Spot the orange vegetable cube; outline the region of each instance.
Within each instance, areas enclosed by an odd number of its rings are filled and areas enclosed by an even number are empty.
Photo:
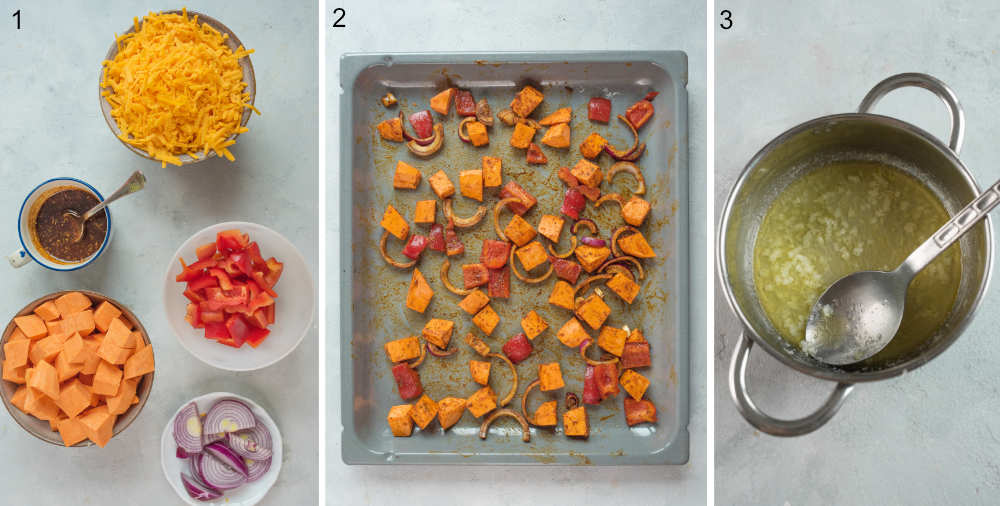
[[[580,146],[580,151],[583,156],[588,159],[593,159],[600,155],[603,150],[605,145],[607,145],[607,140],[595,132],[589,135]]]
[[[486,386],[488,383],[491,367],[491,362],[485,361],[469,360],[469,366],[470,372],[474,381],[479,384]]]
[[[557,411],[558,401],[547,401],[541,405],[535,411],[533,415],[533,420],[535,425],[548,427],[557,425]]]
[[[487,344],[470,332],[465,337],[465,343],[469,346],[481,356],[485,357],[489,354],[491,350]]]
[[[24,403],[27,393],[27,387],[22,385],[15,390],[15,393],[11,397],[10,403],[22,411],[25,411],[24,407]]]
[[[124,368],[124,379],[129,380],[155,371],[155,365],[152,347],[147,345],[142,348],[127,359]]]
[[[495,312],[491,306],[487,304],[484,308],[479,311],[473,318],[473,322],[481,331],[487,335],[491,335],[492,331],[496,328],[500,320],[499,315]]]
[[[514,250],[521,263],[525,271],[529,271],[542,264],[548,261],[548,256],[544,248],[538,240],[529,242],[526,246]]]
[[[479,418],[497,407],[497,396],[490,386],[485,386],[470,396],[467,401],[467,407],[469,411],[475,418]]]
[[[486,156],[482,156],[482,166],[484,186],[489,188],[496,187],[500,187],[502,184],[502,161],[499,157]]]
[[[539,371],[540,389],[543,391],[557,390],[565,386],[563,379],[559,362],[553,362],[545,364],[539,364]]]
[[[2,363],[2,379],[17,384],[26,384],[26,378],[27,364],[16,366],[12,365],[11,359],[4,359]]]
[[[459,303],[459,307],[467,313],[473,315],[477,313],[489,303],[489,298],[481,289],[476,289],[471,292]]]
[[[602,298],[597,296],[596,294],[592,294],[577,308],[576,313],[582,319],[593,329],[598,329],[604,322],[610,314],[610,307],[604,302]]]
[[[94,313],[94,320],[97,330],[103,333],[107,332],[113,320],[119,319],[122,314],[122,311],[113,305],[106,301],[103,301]]]
[[[536,129],[524,123],[517,123],[512,134],[510,141],[510,145],[519,149],[527,149],[531,143],[536,132]]]
[[[449,113],[451,103],[456,92],[456,88],[451,87],[431,97],[430,104],[431,109],[446,117]]]
[[[394,437],[408,437],[412,434],[413,422],[410,414],[413,406],[407,404],[402,405],[396,405],[391,407],[387,417],[387,422]]]
[[[427,428],[430,423],[437,415],[439,409],[437,403],[430,398],[427,394],[423,394],[417,402],[411,407],[410,416],[413,420],[422,430]]]
[[[404,140],[402,128],[402,123],[400,119],[396,117],[381,122],[377,124],[377,130],[382,138],[390,141],[399,142],[403,142]]]
[[[553,288],[553,291],[548,299],[548,303],[566,309],[575,310],[574,287],[565,281],[561,280],[557,280]]]
[[[55,356],[54,365],[57,372],[58,381],[62,382],[76,376],[81,370],[84,364],[80,363],[73,364],[68,361],[67,355],[65,349]]]
[[[120,415],[126,412],[131,405],[131,401],[135,396],[138,383],[141,378],[137,378],[126,379],[121,382],[118,392],[114,396],[106,398],[106,402],[110,413],[114,415]]]
[[[526,221],[518,215],[515,214],[504,230],[505,235],[518,246],[523,246],[533,239],[537,233],[535,229]]]
[[[603,178],[602,172],[599,166],[585,159],[581,159],[577,163],[571,170],[571,174],[577,178],[581,184],[594,188],[599,187]]]
[[[29,359],[32,364],[36,365],[41,362],[46,361],[52,362],[56,356],[62,349],[65,337],[65,334],[56,334],[45,337],[33,343],[29,350]]]
[[[563,413],[563,424],[565,436],[578,437],[587,437],[589,434],[589,422],[585,406],[582,405]]]
[[[125,364],[132,353],[133,349],[123,347],[115,343],[117,340],[123,344],[127,341],[131,333],[124,330],[124,337],[119,340],[111,335],[112,329],[101,343],[97,351],[97,355],[105,361],[111,364],[120,365]]]
[[[618,271],[611,279],[607,281],[606,286],[626,302],[630,304],[634,301],[640,290],[640,286],[627,276]]]
[[[34,309],[34,314],[38,315],[43,321],[53,321],[59,319],[61,316],[54,302],[50,300],[45,302]]]
[[[28,340],[27,336],[26,336],[21,329],[15,326],[8,340],[10,342],[20,340]]]
[[[460,190],[462,195],[469,198],[482,202],[483,198],[483,170],[471,170],[461,171],[459,175]]]
[[[58,421],[57,427],[65,446],[68,447],[72,446],[82,441],[87,438],[86,433],[82,424],[78,419],[72,418],[66,418]]]
[[[521,91],[517,93],[510,104],[510,108],[517,114],[522,117],[527,117],[539,106],[544,99],[544,95],[541,92],[527,84]]]
[[[117,416],[110,413],[107,405],[100,405],[85,412],[79,419],[84,428],[87,437],[97,445],[103,448],[109,441],[113,433],[113,427],[116,420]]]
[[[447,175],[443,170],[440,170],[428,178],[428,181],[432,189],[439,199],[443,200],[454,195],[455,193],[455,188]]]
[[[23,334],[30,339],[39,339],[46,336],[48,333],[48,328],[43,320],[38,316],[34,314],[29,315],[14,317],[14,323]]]
[[[86,310],[64,316],[62,322],[62,329],[64,333],[78,332],[82,335],[88,335],[94,332],[96,325],[94,318],[94,312],[90,309]]]
[[[32,388],[27,388],[24,404],[25,408],[25,412],[34,416],[39,419],[48,421],[58,417],[60,410],[52,398]]]
[[[422,176],[419,170],[403,161],[399,160],[396,165],[393,181],[393,187],[399,189],[416,189],[421,181]]]
[[[416,203],[414,217],[414,222],[418,224],[433,224],[436,220],[436,200],[421,200]]]
[[[641,233],[636,232],[629,235],[618,240],[618,245],[625,254],[641,258],[654,258],[657,256],[649,244]]]
[[[460,420],[466,408],[467,400],[462,398],[446,397],[437,403],[439,410],[438,417],[440,425],[444,429],[448,429]]]
[[[633,195],[622,207],[622,215],[625,222],[634,226],[641,226],[651,209],[651,204],[647,201],[637,196]]]
[[[571,133],[570,126],[564,122],[553,126],[548,129],[541,140],[542,143],[555,148],[568,148],[570,145],[570,137]]]
[[[32,376],[27,380],[27,386],[36,390],[46,395],[53,400],[59,399],[59,391],[60,393],[58,374],[54,366],[45,361],[42,361],[35,365]]]
[[[585,244],[581,244],[575,249],[574,253],[582,268],[589,273],[594,272],[606,260],[611,256],[611,250],[607,247],[596,247]]]
[[[82,293],[78,292],[69,292],[55,299],[54,302],[59,312],[64,318],[68,315],[86,310],[91,307],[92,303],[88,297]]]
[[[605,326],[601,328],[597,341],[599,347],[618,357],[622,355],[628,334],[625,330],[609,326]]]
[[[22,339],[23,340],[9,341],[4,344],[4,352],[5,362],[9,363],[11,367],[19,367],[27,364],[28,360],[29,348],[32,343],[30,340]]]
[[[412,336],[391,341],[384,344],[385,351],[390,361],[394,363],[414,359],[419,357],[421,353],[421,345],[419,339],[415,336]]]
[[[642,399],[650,384],[649,380],[639,373],[636,372],[632,369],[626,369],[620,379],[620,383],[622,386],[631,397],[637,401]]]
[[[97,355],[97,351],[103,341],[103,337],[100,334],[83,339],[86,349],[86,358],[82,369],[81,374],[91,375],[96,373],[98,366],[102,359]]]
[[[56,402],[59,408],[70,418],[74,418],[90,405],[91,395],[90,387],[83,384],[78,379],[74,378],[63,385],[60,390],[58,398]]]
[[[382,218],[380,225],[390,233],[399,239],[405,241],[409,235],[409,225],[398,211],[390,204],[388,204]]]
[[[442,349],[447,349],[451,339],[454,327],[454,321],[434,318],[426,323],[423,329],[422,334],[426,341]]]
[[[112,396],[116,394],[122,378],[122,370],[114,365],[102,360],[99,364],[93,380],[92,389],[93,393],[108,396]]]
[[[560,217],[546,214],[542,216],[538,226],[538,233],[552,241],[554,243],[558,243],[564,223],[564,219]]]
[[[557,338],[565,345],[572,348],[579,346],[582,342],[590,337],[585,329],[575,317],[571,317],[557,332]]]
[[[647,343],[647,341],[642,333],[639,329],[633,329],[629,334],[626,340],[626,343]]]
[[[467,133],[472,145],[478,147],[489,144],[489,140],[486,125],[477,121],[471,121],[466,126]]]
[[[430,286],[420,271],[415,268],[411,278],[406,300],[406,307],[420,313],[424,313],[432,298],[434,293]]]
[[[546,116],[538,122],[543,126],[552,126],[554,125],[570,123],[572,116],[572,107],[563,107]]]
[[[548,328],[548,325],[536,311],[532,310],[521,320],[522,328],[529,339],[534,339]]]

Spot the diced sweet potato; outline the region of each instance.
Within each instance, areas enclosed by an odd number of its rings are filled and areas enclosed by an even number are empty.
[[[22,340],[10,341],[4,344],[4,353],[5,361],[8,362],[11,367],[19,367],[28,364],[29,348],[32,343],[32,341],[23,338]]]
[[[24,405],[25,407],[24,411],[42,420],[48,421],[58,416],[60,410],[53,399],[37,390],[29,387],[26,393]]]
[[[554,243],[558,243],[564,223],[564,219],[560,217],[546,214],[542,216],[538,226],[538,233],[552,241]]]
[[[422,331],[422,335],[426,341],[442,349],[447,349],[451,339],[454,327],[454,321],[434,318],[426,323]]]
[[[380,225],[390,233],[399,239],[405,241],[409,234],[409,225],[400,213],[390,204],[388,204],[382,218]]]
[[[407,337],[387,342],[383,346],[390,361],[394,363],[414,359],[419,357],[421,353],[421,345],[418,337],[414,336]]]
[[[521,216],[530,210],[533,206],[537,204],[537,199],[523,188],[516,181],[512,180],[506,183],[502,188],[500,192],[500,199],[516,197],[521,201],[508,204],[508,208],[514,213]]]
[[[110,396],[116,394],[122,378],[122,370],[114,365],[102,360],[98,365],[93,381],[92,390],[95,394]]]
[[[518,115],[522,117],[527,117],[539,106],[544,99],[544,95],[541,92],[527,84],[521,91],[517,93],[510,104],[510,108]]]
[[[101,332],[107,332],[111,324],[112,320],[118,319],[122,314],[121,310],[104,300],[98,307],[94,314],[95,327]]]
[[[543,391],[550,391],[559,389],[565,386],[559,362],[550,362],[552,363],[540,364],[539,367],[539,373],[540,389]]]
[[[462,267],[463,281],[463,285],[465,289],[475,288],[487,284],[489,280],[489,271],[487,267],[479,262],[475,264],[464,264]]]
[[[45,361],[42,361],[35,365],[32,375],[27,380],[27,386],[36,390],[44,394],[54,400],[58,399],[60,390],[57,370],[52,365]]]
[[[631,397],[637,401],[642,399],[651,382],[642,375],[631,369],[626,369],[620,378],[620,382],[622,386]]]
[[[582,342],[590,337],[585,329],[575,317],[571,317],[557,332],[557,338],[565,345],[572,348],[579,346]]]
[[[521,320],[522,328],[529,339],[534,339],[548,328],[548,325],[536,311],[532,310]]]
[[[622,207],[621,211],[625,222],[634,226],[641,226],[651,209],[651,204],[647,201],[637,196],[633,195]]]
[[[61,324],[63,333],[67,333],[77,332],[83,335],[88,335],[94,332],[96,327],[93,310],[89,309],[70,314],[64,316]]]
[[[439,422],[442,428],[446,430],[459,421],[464,413],[467,403],[466,399],[451,397],[442,398],[437,404],[439,409],[438,416]]]
[[[123,379],[128,380],[153,372],[155,368],[152,346],[147,345],[135,352],[127,360],[124,367],[124,374]]]
[[[61,316],[53,301],[50,300],[45,302],[34,309],[34,313],[40,317],[44,321],[53,321],[59,319]],[[108,304],[106,301],[104,304]]]
[[[565,436],[578,437],[589,437],[589,422],[585,406],[581,405],[573,409],[565,411],[563,415],[563,424]]]
[[[518,246],[523,246],[533,239],[537,233],[535,229],[527,221],[515,214],[504,230],[505,235]]]
[[[20,340],[29,340],[25,334],[16,326],[15,326],[9,338],[8,337],[8,342]]]
[[[489,143],[489,139],[486,126],[482,123],[477,121],[473,121],[466,124],[466,130],[469,138],[472,145],[478,147],[486,145]]]
[[[611,250],[607,247],[598,247],[585,244],[579,244],[574,253],[576,257],[583,269],[590,273],[594,272],[606,260],[611,256]]]
[[[510,145],[519,149],[527,149],[531,143],[536,132],[536,129],[524,123],[517,123],[511,136]]]
[[[488,304],[473,317],[473,322],[485,335],[490,335],[499,323],[500,317],[491,306]]]
[[[542,143],[554,148],[568,148],[570,145],[570,137],[571,133],[570,126],[565,123],[561,123],[551,126],[546,132],[541,140]]]
[[[482,202],[483,198],[483,170],[471,170],[461,171],[459,175],[460,190],[462,195],[469,198]]]
[[[29,349],[29,359],[32,365],[37,365],[41,362],[45,361],[52,362],[58,353],[62,350],[66,334],[54,334],[35,341]]]
[[[599,156],[607,142],[603,137],[595,132],[590,134],[580,145],[580,151],[583,156],[588,159],[593,159]]]
[[[382,138],[390,141],[399,142],[403,142],[404,140],[402,129],[402,123],[400,119],[396,117],[381,122],[377,124],[377,130]]]
[[[430,398],[427,394],[423,394],[420,398],[413,406],[410,412],[410,416],[413,420],[423,431],[436,417],[438,413],[438,404]]]
[[[548,303],[566,309],[575,310],[574,291],[573,286],[566,282],[561,280],[557,280],[553,288],[553,291],[548,299]]]
[[[485,187],[489,188],[502,186],[502,161],[500,158],[491,156],[483,156],[482,160],[483,182]]]
[[[622,367],[627,369],[634,368],[649,367],[651,363],[650,346],[648,342],[641,343],[637,342],[627,342],[625,346],[621,359],[621,363]]]
[[[393,187],[399,189],[416,189],[421,181],[422,176],[419,170],[400,159],[396,165],[393,181]]]
[[[436,200],[421,200],[416,203],[414,217],[414,222],[418,224],[433,224],[436,220]]]
[[[420,313],[424,312],[431,301],[434,293],[430,286],[420,271],[415,268],[411,278],[406,301],[406,307]]]
[[[535,425],[549,427],[557,425],[557,415],[558,401],[547,401],[541,405],[535,411],[533,415],[533,420]]]
[[[15,324],[22,333],[31,340],[39,339],[48,335],[48,328],[43,320],[38,316],[33,314],[16,317],[14,319]]]
[[[70,447],[88,438],[81,422],[75,418],[60,419],[57,423],[57,427],[65,447]]]
[[[478,289],[471,291],[459,304],[459,307],[472,316],[477,313],[488,304],[490,299],[485,293]]]
[[[12,396],[10,401],[12,405],[25,412],[24,403],[27,392],[27,387],[23,385],[17,388]]]
[[[601,328],[597,341],[599,347],[616,356],[620,357],[624,350],[625,342],[628,334],[625,330],[615,327],[605,326]]]
[[[470,360],[469,363],[470,374],[475,382],[481,385],[488,385],[488,383],[491,367],[491,362],[485,361]]]
[[[487,291],[490,298],[509,298],[510,294],[510,265],[505,265],[498,269],[490,269],[490,278]]]
[[[657,414],[655,406],[650,400],[635,400],[627,396],[624,400],[624,407],[627,425],[632,426],[645,422],[652,423],[656,423],[657,419]]]
[[[440,114],[446,116],[448,115],[452,101],[457,88],[451,87],[431,97],[430,104],[431,109]]]
[[[576,311],[577,316],[584,320],[592,329],[598,330],[610,314],[610,308],[603,300],[603,299],[595,294],[592,294],[584,301]]]
[[[412,409],[412,405],[408,404],[396,405],[390,408],[387,418],[387,422],[394,437],[409,437],[412,433],[413,425],[413,421],[410,415]]]
[[[454,195],[455,191],[455,187],[447,175],[443,170],[440,170],[428,178],[428,181],[435,194],[442,200]]]
[[[485,239],[482,244],[481,250],[480,261],[486,267],[492,269],[497,269],[501,268],[507,264],[509,256],[510,246],[509,242],[489,239]]]
[[[548,256],[544,248],[539,241],[535,240],[530,242],[524,246],[517,249],[515,253],[522,265],[525,271],[529,271],[542,264],[548,261]]]
[[[538,122],[543,126],[551,126],[561,124],[570,123],[572,116],[572,107],[563,107],[546,116]]]
[[[74,418],[90,406],[91,396],[90,388],[75,378],[62,385],[56,403],[67,417]]]
[[[630,255],[639,258],[655,258],[656,254],[641,233],[634,233],[618,240],[618,245],[626,255]]]
[[[114,396],[105,398],[105,401],[111,414],[116,415],[120,415],[126,412],[132,403],[132,401],[135,397],[137,386],[140,378],[125,379],[121,383],[118,391]]]
[[[572,175],[576,177],[580,183],[593,188],[597,188],[601,183],[603,176],[600,167],[593,163],[592,163],[585,159],[581,159],[577,163],[571,170]]]
[[[73,364],[68,361],[64,348],[56,357],[54,361],[54,365],[57,372],[59,382],[63,382],[76,376],[81,370],[84,364],[80,363]]]
[[[629,278],[620,272],[617,272],[611,279],[607,281],[606,286],[625,301],[630,304],[634,301],[640,290],[640,286]]]
[[[648,342],[645,338],[642,332],[638,329],[632,329],[627,338],[625,343],[646,343]]]
[[[84,362],[83,369],[81,370],[81,374],[86,375],[92,375],[96,373],[99,363],[103,360],[97,355],[97,351],[103,341],[103,335],[97,334],[84,339],[87,357]]]
[[[467,401],[467,407],[469,411],[475,418],[479,418],[497,407],[497,397],[491,387],[485,386],[470,396]]]
[[[26,383],[27,364],[19,366],[13,366],[9,359],[4,359],[2,363],[2,379],[17,384],[22,384]]]
[[[59,312],[64,318],[68,315],[80,312],[90,308],[92,304],[91,300],[84,294],[79,292],[69,292],[55,299],[54,302]]]

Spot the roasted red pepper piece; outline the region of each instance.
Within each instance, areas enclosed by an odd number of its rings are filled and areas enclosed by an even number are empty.
[[[504,353],[515,365],[524,360],[532,353],[533,349],[531,342],[524,333],[519,333],[508,340],[502,347]]]
[[[593,202],[599,199],[601,195],[600,187],[591,187],[581,184],[575,188],[582,193],[589,201]]]
[[[564,182],[569,188],[574,188],[580,185],[578,178],[572,174],[570,167],[562,166],[558,171],[558,178]]]
[[[480,260],[483,265],[490,269],[498,269],[504,266],[508,262],[510,244],[504,241],[500,241],[488,239],[483,241]]]
[[[428,244],[427,238],[418,234],[412,234],[406,245],[402,250],[402,254],[414,260],[418,259]]]
[[[445,230],[446,254],[448,256],[461,255],[465,250],[464,245],[459,239],[452,223],[449,223]]]
[[[588,118],[592,121],[596,121],[605,123],[609,123],[611,112],[611,102],[607,98],[595,97],[588,102]]]
[[[423,394],[423,390],[419,374],[405,362],[395,365],[392,369],[392,373],[397,385],[400,396],[403,400],[410,400],[418,397]]]
[[[469,289],[481,286],[489,282],[489,269],[484,264],[469,264],[463,265],[462,269],[464,288]]]
[[[525,190],[515,180],[511,180],[501,188],[500,194],[500,198],[503,199],[515,197],[520,199],[522,202],[515,202],[508,205],[508,208],[513,212],[519,215],[523,215],[537,203],[537,199]]]
[[[422,139],[430,137],[433,135],[433,118],[429,110],[423,110],[410,115],[408,119],[417,137]]]
[[[530,143],[526,153],[526,159],[527,163],[536,164],[546,164],[548,160],[545,154],[543,153],[538,145],[534,143]]]
[[[442,252],[446,252],[446,245],[444,235],[444,226],[435,222],[431,227],[429,233],[429,243],[428,245],[431,250]]]
[[[594,382],[600,395],[602,400],[612,397],[618,394],[620,390],[618,381],[617,368],[616,364],[610,363],[603,363],[594,366]]]
[[[655,406],[651,401],[644,399],[637,401],[626,395],[624,402],[624,406],[626,421],[629,426],[633,426],[645,422],[653,423],[657,422],[657,412]]]
[[[510,298],[510,265],[504,265],[501,269],[489,269],[488,296],[492,298]]]
[[[601,403],[601,396],[595,381],[595,366],[587,365],[585,371],[583,393],[583,403],[594,405]]]
[[[265,328],[251,328],[248,332],[245,342],[252,347],[256,348],[271,332]]]
[[[650,347],[648,342],[644,343],[634,342],[628,342],[625,345],[621,360],[622,367],[626,369],[633,368],[647,367],[651,365]]]
[[[566,281],[573,285],[576,283],[581,272],[582,268],[578,263],[568,260],[550,256],[550,260],[553,264],[554,271],[557,277]]]
[[[565,194],[563,203],[560,209],[561,213],[575,220],[580,219],[580,213],[585,208],[586,202],[584,195],[580,192],[578,188],[568,188]]]
[[[644,100],[649,101],[651,102],[655,97],[659,95],[659,92],[654,91],[650,91],[644,98]]]
[[[644,125],[654,114],[654,106],[647,100],[640,100],[628,108],[625,115],[629,122],[637,129]]]
[[[461,116],[475,116],[476,114],[475,110],[476,106],[475,101],[471,92],[467,90],[458,90],[455,96],[455,105],[457,114]]]
[[[216,253],[217,249],[217,243],[213,242],[213,243],[204,244],[196,248],[196,255],[199,260],[204,260],[212,257]]]

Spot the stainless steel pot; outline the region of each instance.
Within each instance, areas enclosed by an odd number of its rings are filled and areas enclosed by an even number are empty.
[[[794,436],[808,433],[820,427],[832,418],[857,383],[887,379],[923,365],[941,353],[956,340],[973,316],[989,283],[992,260],[992,228],[989,216],[960,240],[962,275],[955,303],[944,325],[912,352],[891,362],[837,367],[818,362],[783,340],[766,315],[757,297],[753,276],[753,250],[760,225],[773,199],[793,181],[815,168],[836,160],[878,160],[911,174],[924,183],[942,202],[951,215],[979,195],[979,186],[958,157],[964,133],[964,115],[955,94],[942,82],[931,76],[911,73],[893,76],[876,85],[862,101],[858,112],[820,117],[794,127],[771,141],[750,160],[731,192],[723,212],[718,239],[717,261],[727,299],[744,327],[732,359],[730,371],[730,390],[737,407],[746,420],[761,431],[778,436]],[[784,364],[810,376],[836,382],[834,390],[818,410],[802,418],[791,420],[776,419],[762,412],[748,395],[746,378],[749,353],[755,343]],[[909,86],[925,88],[939,97],[949,107],[953,127],[948,145],[916,126],[894,118],[869,113],[873,106],[890,91]]]

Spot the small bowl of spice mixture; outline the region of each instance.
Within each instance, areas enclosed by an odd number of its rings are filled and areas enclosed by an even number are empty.
[[[67,217],[67,212],[74,211],[81,215],[105,199],[93,186],[74,178],[62,177],[45,181],[30,192],[23,202],[18,215],[18,232],[21,248],[7,257],[12,267],[21,267],[34,261],[49,269],[61,271],[77,270],[90,264],[103,252],[111,238],[111,217],[108,208],[104,209],[85,222],[83,235],[78,240],[75,223]]]

